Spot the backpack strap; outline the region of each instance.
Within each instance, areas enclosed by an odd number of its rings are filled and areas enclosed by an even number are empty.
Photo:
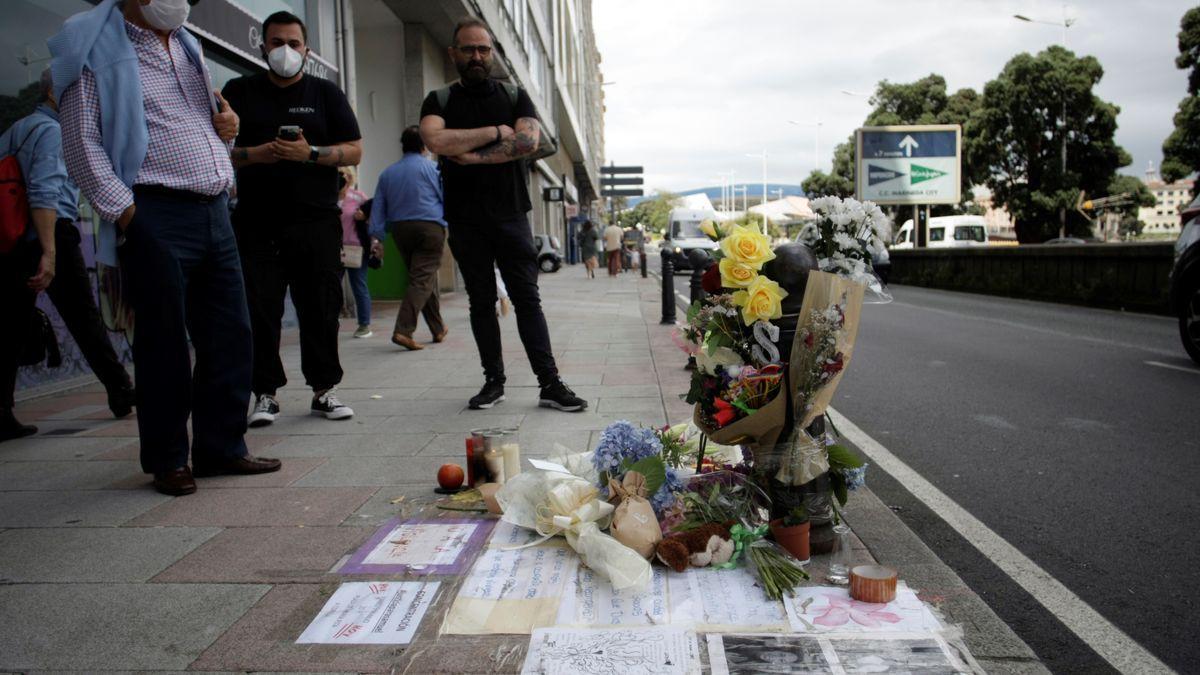
[[[499,82],[506,92],[508,96],[511,106],[514,110],[514,116],[519,96],[518,87],[515,85],[506,81]]]
[[[445,114],[445,110],[450,96],[450,85],[436,90],[435,95],[439,108],[443,115]]]

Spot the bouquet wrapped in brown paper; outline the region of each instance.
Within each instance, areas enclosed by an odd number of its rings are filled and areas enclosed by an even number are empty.
[[[626,473],[622,481],[609,478],[610,503],[617,505],[610,528],[610,533],[615,539],[648,559],[653,555],[656,546],[662,538],[661,530],[654,510],[647,498],[646,478],[640,473],[632,470]]]

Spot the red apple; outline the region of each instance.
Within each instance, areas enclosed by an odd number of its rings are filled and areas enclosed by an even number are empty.
[[[444,489],[450,490],[459,488],[462,484],[464,480],[464,471],[458,464],[444,464],[439,469],[437,475],[437,480],[440,486]]]

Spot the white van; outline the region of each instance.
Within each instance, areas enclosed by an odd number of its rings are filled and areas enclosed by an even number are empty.
[[[927,227],[926,244],[928,248],[944,248],[986,246],[989,242],[985,219],[981,216],[967,215],[930,217]],[[901,226],[890,249],[898,250],[915,248],[915,232],[913,220],[909,219]]]
[[[688,254],[692,249],[716,250],[718,245],[700,230],[700,224],[706,220],[718,222],[718,217],[715,211],[699,209],[685,209],[677,208],[671,210],[668,217],[668,227],[664,237],[664,246],[671,250],[675,270],[687,270],[692,268]]]

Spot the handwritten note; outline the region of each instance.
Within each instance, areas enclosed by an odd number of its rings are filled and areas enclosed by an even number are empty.
[[[575,575],[580,559],[563,541],[552,541],[542,545],[515,550],[488,548],[482,553],[463,584],[443,624],[443,633],[468,634],[529,633],[533,628],[554,625],[568,582]]]

